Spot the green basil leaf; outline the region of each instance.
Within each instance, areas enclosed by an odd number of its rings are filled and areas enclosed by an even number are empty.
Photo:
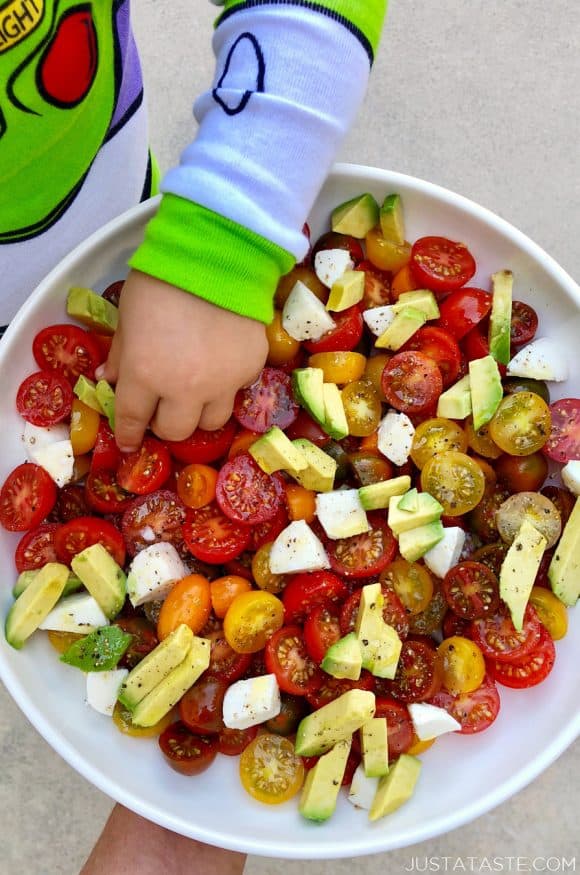
[[[100,628],[72,644],[60,658],[66,664],[76,667],[85,672],[105,671],[114,669],[132,641],[133,636],[126,633],[116,625],[111,625]]]

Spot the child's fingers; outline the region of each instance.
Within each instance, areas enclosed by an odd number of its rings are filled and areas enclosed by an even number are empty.
[[[121,345],[117,336],[114,336],[107,360],[95,370],[95,375],[98,380],[104,379],[111,383],[116,383],[118,378],[120,358]]]
[[[178,441],[183,440],[190,436],[197,427],[201,412],[201,406],[195,402],[184,404],[182,399],[178,400],[173,398],[162,398],[159,403],[154,417],[151,423],[151,427],[155,434],[162,439]]]
[[[158,400],[157,394],[135,382],[135,380],[126,378],[121,372],[115,391],[115,433],[117,444],[122,451],[129,452],[138,449],[142,442],[145,430],[154,414]]]
[[[232,414],[234,398],[228,400],[220,399],[205,405],[201,414],[199,421],[199,427],[208,431],[213,431],[222,427],[230,418]]]

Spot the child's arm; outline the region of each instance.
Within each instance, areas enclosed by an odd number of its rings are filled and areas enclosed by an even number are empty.
[[[154,430],[163,438],[183,439],[197,426],[217,428],[229,418],[236,390],[253,379],[264,363],[267,351],[263,326],[271,322],[273,296],[278,280],[304,255],[308,245],[302,233],[303,224],[362,101],[385,12],[386,0],[337,0],[268,2],[227,0],[213,39],[218,64],[213,89],[198,99],[194,110],[201,126],[196,139],[184,152],[180,166],[169,172],[163,183],[164,196],[157,216],[149,224],[144,242],[130,263],[134,269],[123,291],[120,326],[106,369],[106,377],[117,381],[117,439],[121,448],[136,448],[151,417]]]

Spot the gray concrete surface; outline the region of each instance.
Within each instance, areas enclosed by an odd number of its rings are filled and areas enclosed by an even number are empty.
[[[387,29],[363,111],[342,152],[342,159],[387,167],[435,181],[476,200],[511,221],[548,250],[572,274],[579,278],[580,128],[580,7],[575,0],[434,0],[428,2],[393,0]],[[0,875],[75,875],[101,829],[112,804],[61,761],[27,723],[4,691],[0,691]],[[572,857],[579,848],[577,813],[580,809],[580,746],[579,742],[520,795],[472,824],[443,837],[400,852],[359,860],[354,865],[359,875],[375,875],[428,866],[433,871],[518,871],[541,871],[544,857]],[[189,107],[194,96],[209,83],[212,69],[210,38],[213,7],[203,0],[138,0],[133,7],[149,92],[153,146],[166,168],[195,131]],[[331,875],[345,875],[353,869],[353,861],[280,864],[272,860],[250,859],[246,875]]]

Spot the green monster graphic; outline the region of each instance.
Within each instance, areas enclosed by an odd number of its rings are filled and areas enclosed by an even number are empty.
[[[114,19],[120,4],[114,0],[99,0],[93,3],[80,3],[76,0],[11,0],[0,4],[0,244],[14,242],[35,236],[57,221],[78,192],[94,158],[107,135],[117,100],[120,61]]]

